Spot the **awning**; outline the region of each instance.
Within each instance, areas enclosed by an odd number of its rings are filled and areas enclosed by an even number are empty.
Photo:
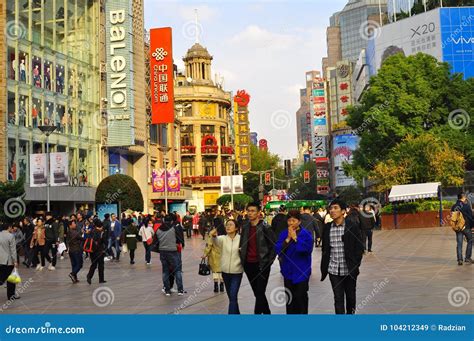
[[[441,183],[437,182],[433,182],[431,183],[412,184],[406,185],[399,185],[393,186],[390,192],[389,199],[390,202],[408,200],[427,198],[436,197],[438,196],[438,189]]]

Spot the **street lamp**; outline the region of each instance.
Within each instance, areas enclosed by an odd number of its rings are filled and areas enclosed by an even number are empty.
[[[164,184],[165,204],[165,214],[168,214],[168,200],[167,181],[167,175],[166,158],[167,154],[171,149],[171,147],[166,146],[162,146],[157,148],[163,153],[163,158],[164,178]]]
[[[53,125],[42,125],[37,127],[42,131],[42,133],[46,135],[46,147],[47,167],[47,212],[51,211],[50,210],[50,173],[49,166],[50,168],[49,159],[49,135],[55,131],[57,127]]]

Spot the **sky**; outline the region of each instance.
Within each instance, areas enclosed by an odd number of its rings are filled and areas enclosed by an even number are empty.
[[[321,59],[326,56],[326,29],[329,24],[329,16],[343,8],[348,0],[312,0],[274,1],[270,0],[250,1],[246,0],[222,1],[210,0],[205,2],[199,1],[145,0],[145,28],[172,27],[173,35],[173,56],[179,70],[184,68],[183,58],[187,51],[195,42],[196,36],[195,13],[194,9],[198,9],[198,23],[199,43],[205,47],[213,57],[212,66],[213,80],[215,73],[224,78],[224,90],[235,92],[244,88],[250,95],[249,111],[250,129],[258,133],[258,137],[267,139],[270,152],[279,154],[282,159],[294,158],[297,154],[296,127],[296,112],[299,107],[299,89],[305,87],[305,71],[321,70]]]

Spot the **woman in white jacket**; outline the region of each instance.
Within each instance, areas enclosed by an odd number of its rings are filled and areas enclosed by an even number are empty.
[[[238,294],[240,287],[244,270],[241,262],[239,250],[240,240],[240,236],[238,233],[238,227],[235,220],[228,220],[226,223],[226,235],[221,236],[217,236],[217,229],[212,230],[210,234],[212,238],[213,243],[221,249],[221,267],[222,275],[229,300],[229,305],[228,314],[240,314],[238,302]]]
[[[151,245],[153,240],[154,232],[153,225],[153,221],[150,219],[147,224],[143,224],[141,227],[139,231],[139,236],[140,236],[144,246],[145,250],[145,257],[146,263],[147,265],[151,265]]]

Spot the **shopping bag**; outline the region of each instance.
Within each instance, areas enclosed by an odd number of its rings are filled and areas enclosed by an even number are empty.
[[[14,284],[18,284],[21,283],[21,278],[18,272],[17,268],[14,268],[14,269],[7,279],[7,281]]]
[[[65,251],[67,250],[67,248],[64,242],[63,242],[59,244],[57,250],[57,254],[60,255]]]
[[[123,253],[127,253],[128,251],[128,247],[126,243],[124,244],[123,245],[122,249]]]

